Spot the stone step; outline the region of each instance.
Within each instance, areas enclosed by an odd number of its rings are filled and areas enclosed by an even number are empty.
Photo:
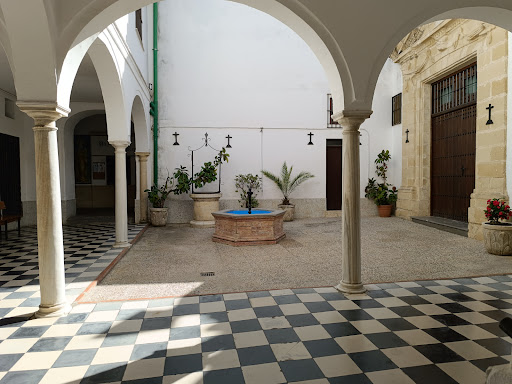
[[[455,234],[466,237],[468,236],[468,223],[439,217],[431,216],[427,216],[425,217],[411,217],[412,221],[416,223],[424,225]]]

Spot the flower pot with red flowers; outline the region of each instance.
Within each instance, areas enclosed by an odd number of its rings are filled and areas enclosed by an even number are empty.
[[[509,205],[505,203],[505,201],[495,198],[487,200],[487,207],[484,211],[486,218],[490,221],[482,223],[482,228],[485,247],[488,253],[496,255],[512,255],[512,224],[503,221],[512,217],[512,212]]]
[[[382,150],[375,161],[376,167],[376,174],[383,179],[383,183],[379,183],[373,178],[369,179],[365,191],[365,197],[374,201],[378,209],[378,213],[380,217],[390,217],[394,206],[397,200],[397,195],[398,191],[397,188],[387,183],[387,177],[386,173],[388,168],[387,163],[391,158],[388,150]]]

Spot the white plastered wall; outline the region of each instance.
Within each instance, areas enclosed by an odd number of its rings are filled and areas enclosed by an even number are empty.
[[[175,0],[160,3],[159,65],[160,95],[159,179],[161,183],[178,166],[183,165],[190,169],[191,163],[188,149],[201,146],[204,133],[208,132],[212,145],[219,149],[227,144],[226,135],[232,136],[229,163],[222,167],[222,201],[236,201],[239,197],[234,186],[234,176],[243,173],[260,173],[262,168],[278,174],[284,160],[297,171],[306,170],[317,176],[305,183],[292,195],[292,199],[326,199],[326,139],[342,139],[341,128],[327,128],[327,94],[331,92],[324,71],[317,58],[303,40],[285,25],[266,14],[242,5],[218,0],[208,1],[193,1]],[[400,67],[388,60],[381,74],[373,104],[373,116],[362,125],[361,147],[361,198],[368,178],[374,176],[374,159],[382,149],[389,149],[392,156],[388,182],[398,186],[401,179],[401,125],[391,127],[391,98],[402,90]],[[274,202],[281,198],[280,191],[267,179],[263,180],[264,189],[257,198]],[[190,198],[186,196],[172,197],[179,204],[187,204],[190,212]],[[179,134],[179,146],[173,146],[175,132]],[[308,146],[309,132],[313,132],[313,146]],[[188,220],[181,213],[170,220]],[[316,208],[326,210],[324,202]]]

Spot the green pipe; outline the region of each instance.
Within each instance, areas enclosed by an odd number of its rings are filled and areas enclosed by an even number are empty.
[[[154,155],[153,157],[154,161],[154,185],[158,187],[158,120],[159,116],[158,111],[158,3],[154,3],[153,6],[153,67],[154,85],[154,89],[153,102],[150,103],[151,109],[151,114],[154,119],[153,133]]]

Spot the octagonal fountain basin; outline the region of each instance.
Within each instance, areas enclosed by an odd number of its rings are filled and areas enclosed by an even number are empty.
[[[218,242],[234,246],[257,245],[275,244],[285,237],[283,226],[283,218],[285,214],[285,210],[267,210],[253,209],[250,215],[247,210],[224,210],[212,213],[215,220],[215,231],[212,240]]]

